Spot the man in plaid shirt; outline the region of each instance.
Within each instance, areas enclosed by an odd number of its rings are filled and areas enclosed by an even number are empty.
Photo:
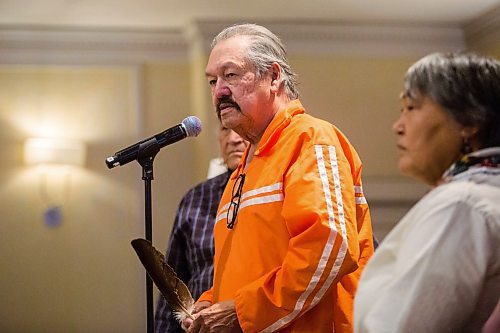
[[[195,301],[203,292],[212,286],[214,246],[213,235],[213,228],[217,210],[223,191],[231,173],[237,166],[248,143],[230,129],[225,128],[221,125],[219,131],[219,143],[222,159],[228,168],[226,172],[203,182],[190,189],[182,199],[179,205],[169,241],[166,258],[168,264],[172,267],[179,277],[188,287]],[[180,325],[174,317],[163,296],[159,297],[155,317],[155,333],[165,333],[184,332]]]

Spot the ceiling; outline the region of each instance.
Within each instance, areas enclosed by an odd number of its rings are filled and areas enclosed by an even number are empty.
[[[266,20],[335,21],[359,24],[368,23],[392,23],[425,24],[455,26],[463,25],[494,8],[500,6],[500,0],[420,0],[416,1],[386,0],[261,0],[242,1],[216,0],[110,0],[0,0],[0,25],[61,26],[121,28],[181,28],[196,20]]]

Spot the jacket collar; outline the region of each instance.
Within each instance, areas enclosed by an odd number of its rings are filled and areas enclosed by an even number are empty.
[[[304,113],[306,112],[299,99],[296,99],[291,101],[281,110],[277,112],[265,130],[261,139],[253,156],[258,156],[263,154],[271,148],[272,148],[277,141],[280,134],[289,124],[293,116]],[[235,172],[232,174],[231,179],[235,179],[239,174],[243,172],[245,162],[247,159],[249,151],[249,146],[248,146]]]
[[[273,147],[283,129],[287,127],[291,121],[292,117],[298,114],[301,114],[305,112],[305,110],[298,98],[289,102],[285,108],[277,112],[273,119],[265,130],[263,135],[261,139],[255,152],[255,156],[258,156],[264,153],[268,150]]]

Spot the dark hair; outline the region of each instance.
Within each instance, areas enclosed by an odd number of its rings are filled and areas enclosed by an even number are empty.
[[[457,122],[465,126],[478,126],[478,137],[481,148],[500,146],[500,62],[496,59],[482,56],[472,53],[462,52],[464,53],[437,53],[431,54],[419,60],[409,68],[405,76],[404,83],[405,95],[413,99],[418,95],[426,96],[442,106]]]
[[[267,74],[273,62],[277,62],[280,66],[286,95],[291,99],[295,99],[299,97],[299,93],[297,89],[297,76],[289,64],[284,46],[280,39],[273,33],[266,28],[255,24],[241,24],[231,26],[226,28],[215,37],[212,42],[212,48],[221,41],[236,36],[248,36],[251,41],[248,51],[247,57],[249,61],[255,68],[257,77],[260,78]]]

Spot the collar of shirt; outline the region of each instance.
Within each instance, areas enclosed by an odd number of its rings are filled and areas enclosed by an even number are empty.
[[[253,156],[258,156],[273,147],[276,142],[279,135],[289,124],[293,116],[305,113],[305,110],[298,98],[289,102],[285,108],[277,112],[273,119],[265,130],[263,135]],[[249,151],[249,147],[247,147],[241,160],[240,163],[234,173],[232,174],[231,179],[235,179],[243,172],[244,166],[244,161],[246,161]]]

